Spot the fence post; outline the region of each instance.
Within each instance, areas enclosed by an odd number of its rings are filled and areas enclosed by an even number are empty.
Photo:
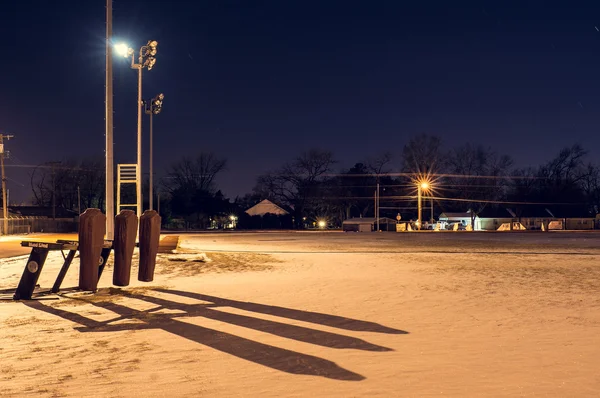
[[[132,258],[135,246],[138,223],[137,217],[134,211],[130,210],[122,210],[115,218],[114,253],[114,261],[113,284],[117,286],[128,286],[130,281],[130,277]]]
[[[79,286],[80,290],[93,291],[97,290],[99,270],[102,249],[104,244],[105,226],[105,215],[98,209],[93,209],[89,208],[81,216],[79,232],[80,271],[79,276]]]
[[[143,214],[140,219],[139,250],[139,267],[138,280],[140,281],[149,282],[153,280],[154,272],[160,237],[161,218],[155,210],[146,210]]]

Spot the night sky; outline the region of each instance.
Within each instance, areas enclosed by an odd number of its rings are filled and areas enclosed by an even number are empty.
[[[588,148],[594,161],[600,144],[600,2],[500,1],[269,1],[158,1],[114,0],[114,36],[138,48],[152,38],[159,42],[156,67],[144,75],[144,96],[147,100],[162,91],[166,97],[163,112],[155,118],[155,170],[159,173],[182,156],[210,150],[228,158],[230,168],[217,183],[230,198],[251,191],[257,175],[277,167],[307,148],[318,147],[334,150],[342,168],[387,150],[399,153],[406,140],[419,132],[441,136],[448,148],[468,142],[481,143],[513,156],[518,166],[534,165],[553,156],[560,147],[578,142]],[[3,47],[0,69],[0,131],[17,136],[6,144],[12,155],[8,165],[32,165],[68,157],[101,157],[104,153],[104,69],[105,1],[21,1],[2,2],[0,29]],[[136,150],[136,74],[125,59],[114,58],[115,154],[117,163],[134,163]],[[30,197],[28,168],[7,167],[12,199]],[[147,168],[146,142],[143,167]]]

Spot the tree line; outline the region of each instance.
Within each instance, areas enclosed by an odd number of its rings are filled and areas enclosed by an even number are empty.
[[[165,223],[177,228],[219,228],[230,224],[232,214],[238,227],[269,227],[304,228],[312,226],[318,220],[324,220],[333,225],[340,225],[343,220],[354,217],[374,217],[375,193],[379,185],[380,216],[395,217],[398,212],[405,218],[416,218],[417,184],[426,179],[432,188],[424,192],[426,206],[433,206],[435,213],[471,210],[472,218],[489,206],[507,206],[518,212],[535,205],[584,211],[595,216],[600,205],[600,167],[589,160],[588,151],[576,144],[562,149],[545,163],[535,167],[519,168],[510,156],[485,146],[469,143],[447,149],[440,137],[422,134],[411,138],[398,155],[386,152],[359,161],[349,168],[342,168],[331,150],[313,149],[301,153],[276,169],[258,177],[252,192],[232,200],[219,191],[217,183],[220,174],[227,169],[227,159],[211,152],[201,152],[197,156],[183,158],[169,167],[157,187],[161,194],[161,214]],[[54,205],[73,210],[104,206],[104,159],[78,161],[74,160],[44,165],[31,173],[31,185],[34,204],[42,206]],[[290,213],[288,217],[253,219],[243,212],[263,199],[268,199],[281,206]],[[133,190],[124,195],[134,195]]]

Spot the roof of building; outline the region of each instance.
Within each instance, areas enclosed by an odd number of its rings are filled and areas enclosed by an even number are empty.
[[[470,212],[458,213],[444,212],[440,214],[439,219],[446,218],[448,219],[453,218],[471,218],[471,214]]]
[[[286,210],[267,199],[265,199],[254,206],[250,208],[245,211],[248,215],[253,216],[263,216],[267,214],[281,215],[285,215],[290,214]]]
[[[508,208],[504,206],[490,206],[483,209],[478,215],[479,218],[541,218],[545,219],[552,218],[595,218],[597,214],[583,207],[573,206],[552,206],[530,205],[523,205],[521,206]]]

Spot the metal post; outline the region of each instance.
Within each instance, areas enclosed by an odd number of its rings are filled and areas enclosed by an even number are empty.
[[[149,136],[150,143],[149,146],[150,148],[149,159],[149,209],[153,211],[153,152],[153,118],[152,105],[151,107],[150,117],[149,124],[150,129]]]
[[[142,63],[140,59],[140,63],[138,66],[138,115],[137,138],[137,165],[138,171],[136,183],[137,203],[137,214],[140,218],[142,214],[142,153],[142,82]]]
[[[157,192],[157,212],[160,216],[160,192]]]
[[[106,163],[105,168],[105,192],[106,214],[106,236],[108,240],[113,240],[114,236],[114,219],[115,215],[114,200],[114,167],[113,144],[113,80],[112,69],[113,65],[112,56],[112,0],[107,0],[106,9],[106,60],[105,93],[105,159]]]
[[[77,189],[78,199],[78,212],[81,216],[81,201],[80,192],[80,188],[78,185]]]
[[[8,235],[8,207],[7,198],[6,181],[4,163],[4,150],[0,155],[1,180],[2,192],[3,198],[2,196],[3,206],[3,231],[4,235]],[[0,134],[0,144],[3,144],[4,135]]]
[[[421,230],[422,216],[422,202],[421,204],[422,195],[421,184],[419,184],[418,187],[418,230]]]

